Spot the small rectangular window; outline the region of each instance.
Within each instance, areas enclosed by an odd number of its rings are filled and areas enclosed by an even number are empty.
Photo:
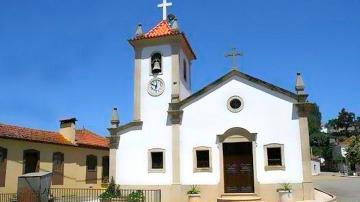
[[[268,165],[271,166],[281,166],[282,164],[281,152],[281,148],[279,147],[275,148],[267,148],[268,160]]]
[[[198,147],[194,148],[193,153],[193,171],[196,172],[212,172],[211,157],[211,148],[209,147],[200,146],[202,147]]]
[[[151,152],[151,158],[152,162],[151,166],[152,164],[151,168],[154,169],[163,169],[164,165],[163,167],[163,152]]]
[[[285,167],[284,148],[284,145],[282,144],[276,143],[272,143],[270,144],[264,145],[265,163],[265,171],[279,170],[283,170],[287,169]]]
[[[209,158],[209,150],[200,150],[196,151],[197,164],[197,168],[208,168],[210,167]]]
[[[165,173],[166,166],[165,162],[165,150],[160,148],[155,148],[153,149],[149,149],[148,152],[148,172],[151,173]]]

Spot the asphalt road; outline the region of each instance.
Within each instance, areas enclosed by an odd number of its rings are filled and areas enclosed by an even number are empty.
[[[322,190],[332,194],[336,195],[337,199],[338,202],[360,202],[360,179],[359,177],[355,178],[346,177],[332,176],[316,176],[318,177],[314,177],[314,179],[315,187],[319,188]]]

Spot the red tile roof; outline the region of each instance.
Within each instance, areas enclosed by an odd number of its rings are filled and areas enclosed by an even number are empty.
[[[102,148],[106,149],[109,148],[109,140],[94,133],[88,130],[84,129],[80,130],[76,130],[76,140],[74,144],[69,141],[63,136],[57,132],[41,130],[22,127],[12,125],[0,124],[0,138],[5,138],[22,140],[29,141],[39,142],[52,144],[67,145],[72,146],[89,147]]]
[[[136,37],[135,39],[147,39],[151,38],[162,37],[167,36],[180,34],[180,32],[172,29],[171,28],[167,20],[164,20],[162,21],[152,29],[148,32],[141,36]]]
[[[129,40],[130,44],[134,46],[134,42],[143,40],[144,39],[152,39],[164,37],[173,36],[180,36],[183,41],[183,42],[190,52],[191,56],[194,59],[196,59],[196,55],[191,46],[187,38],[184,33],[178,30],[176,30],[172,29],[168,21],[169,20],[161,20],[156,26],[146,33]]]
[[[108,139],[98,135],[93,132],[86,129],[82,129],[80,130],[76,130],[76,143],[79,145],[98,146],[106,148],[110,147],[109,146],[109,141]]]

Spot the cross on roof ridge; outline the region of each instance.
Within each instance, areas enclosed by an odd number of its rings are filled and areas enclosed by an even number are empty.
[[[163,20],[166,20],[167,16],[167,7],[173,6],[172,5],[172,3],[171,2],[167,2],[167,0],[163,0],[163,3],[159,4],[158,3],[158,7],[163,9]]]
[[[238,69],[237,62],[237,57],[245,55],[242,53],[244,52],[238,52],[236,48],[232,48],[231,52],[230,52],[227,54],[225,54],[225,57],[231,57],[232,61],[232,65],[233,67],[231,68],[235,69]]]

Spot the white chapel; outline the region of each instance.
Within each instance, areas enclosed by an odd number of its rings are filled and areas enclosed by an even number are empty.
[[[200,76],[191,74],[192,61],[196,59],[195,53],[184,32],[180,30],[177,17],[166,13],[166,6],[172,5],[165,2],[161,5],[164,9],[163,19],[153,28],[146,32],[138,25],[135,35],[129,42],[135,51],[134,82],[134,120],[126,124],[120,124],[117,109],[113,110],[110,130],[110,174],[122,188],[143,189],[161,189],[162,202],[180,202],[187,201],[187,192],[193,184],[200,188],[202,202],[242,201],[250,199],[256,201],[278,201],[277,189],[284,183],[291,183],[295,200],[310,200],[314,198],[313,185],[311,177],[309,139],[307,112],[312,105],[308,103],[304,83],[300,74],[296,75],[295,93],[234,69],[196,92],[191,91],[191,81]]]

